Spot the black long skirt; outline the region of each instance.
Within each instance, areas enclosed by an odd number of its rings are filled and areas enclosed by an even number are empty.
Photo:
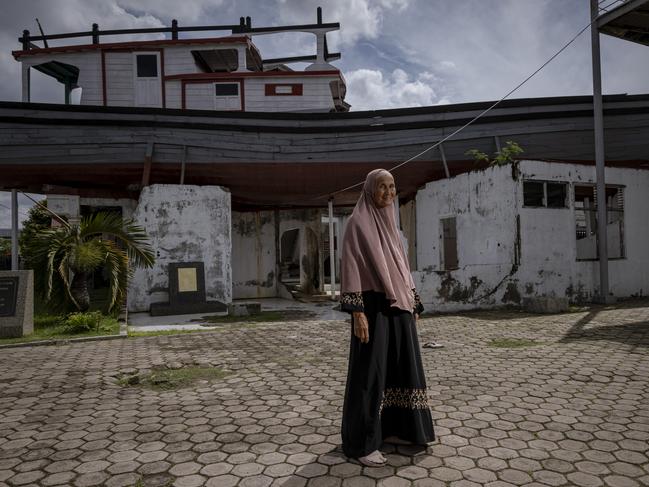
[[[344,453],[351,458],[362,457],[380,448],[385,438],[392,436],[420,445],[432,442],[435,438],[431,415],[428,404],[426,385],[413,313],[389,307],[383,293],[363,292],[364,312],[369,322],[369,343],[364,344],[353,334],[353,318],[347,382],[344,401],[341,433]]]

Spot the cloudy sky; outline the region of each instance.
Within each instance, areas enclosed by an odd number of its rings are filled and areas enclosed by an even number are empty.
[[[328,36],[329,51],[341,51],[342,59],[334,63],[344,72],[348,87],[347,100],[354,110],[434,105],[499,99],[542,64],[589,22],[589,0],[182,0],[20,0],[0,0],[2,11],[0,21],[0,100],[20,101],[20,65],[11,57],[11,51],[20,47],[17,39],[24,28],[37,33],[36,17],[48,34],[89,30],[92,23],[97,22],[102,29],[169,26],[173,17],[182,25],[228,24],[237,23],[240,16],[252,16],[253,27],[315,22],[316,6],[322,6],[324,22],[340,22],[341,30]],[[592,94],[589,32],[585,31],[579,39],[538,75],[514,94],[511,98]],[[649,48],[602,36],[603,88],[605,93],[649,93]],[[260,36],[254,39],[265,58],[315,53],[314,36],[293,34],[289,36]],[[32,70],[32,101],[63,103],[63,86]],[[0,192],[0,228],[9,226],[9,194]],[[21,196],[21,216],[26,214],[27,200]],[[604,0],[601,6],[607,6],[616,0]]]

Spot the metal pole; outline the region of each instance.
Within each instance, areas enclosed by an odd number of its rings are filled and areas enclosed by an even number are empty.
[[[185,144],[183,147],[182,161],[181,164],[181,168],[180,185],[184,185],[185,176],[185,172],[187,153],[187,147]]]
[[[445,172],[446,178],[449,178],[450,176],[446,158],[444,150],[443,145],[441,142],[438,147],[439,147],[439,149],[443,164]]]
[[[17,190],[12,188],[11,193],[11,219],[12,223],[11,232],[11,243],[12,247],[11,262],[11,269],[15,271],[19,270],[18,265],[18,255],[19,251],[18,246],[18,207]]]
[[[601,73],[601,65],[599,35],[597,24],[597,19],[599,11],[598,0],[590,0],[591,12],[591,34],[593,85],[593,101],[596,171],[597,205],[597,224],[599,264],[600,298],[604,304],[609,298],[608,263],[607,240],[607,205],[605,187],[605,157]]]
[[[22,68],[22,103],[26,103],[30,102],[31,95],[30,82],[30,69],[29,65],[23,63]]]
[[[335,282],[335,261],[334,238],[334,228],[333,205],[333,199],[329,199],[328,203],[329,217],[329,241],[330,263],[331,294],[331,298],[335,300],[335,293],[336,289]]]

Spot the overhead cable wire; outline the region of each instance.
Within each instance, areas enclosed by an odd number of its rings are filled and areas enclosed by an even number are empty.
[[[417,154],[389,169],[390,172],[400,168],[427,153],[453,137],[484,116],[519,89],[543,69],[566,49],[585,31],[596,21],[596,18],[591,20],[588,24],[581,29],[564,45],[537,69],[533,72],[506,94],[472,119],[450,134]],[[327,196],[332,197],[338,194],[363,185],[364,180],[331,193],[326,193],[318,196],[317,199]],[[620,0],[614,0],[603,8],[607,8]]]
[[[28,198],[38,206],[49,213],[58,221],[67,227],[70,228],[70,224],[62,217],[50,209],[45,205],[44,205],[39,201],[36,200],[27,194],[21,191],[21,195],[22,194]]]

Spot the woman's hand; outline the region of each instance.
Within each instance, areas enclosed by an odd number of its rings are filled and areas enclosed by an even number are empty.
[[[418,313],[414,313],[415,323],[418,324],[419,315]]]
[[[363,312],[358,311],[353,313],[353,319],[354,335],[363,343],[369,343],[369,327],[368,323],[367,318]]]

